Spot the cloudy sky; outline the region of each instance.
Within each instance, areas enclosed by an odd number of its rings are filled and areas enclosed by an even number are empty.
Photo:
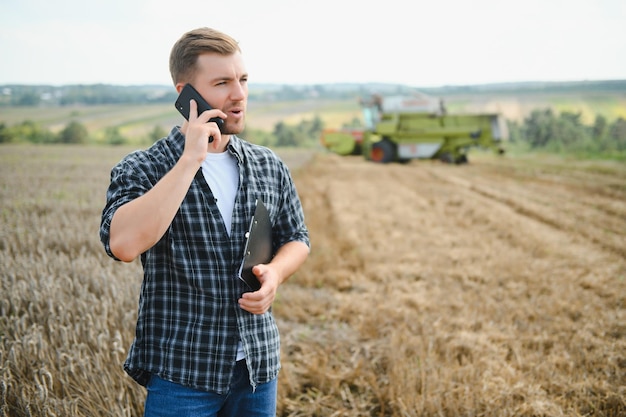
[[[240,42],[252,83],[309,84],[343,82],[387,82],[422,87],[522,81],[556,81],[626,79],[626,0],[612,0],[318,0],[311,2],[292,0],[186,0],[170,1],[122,0],[85,1],[71,0],[0,0],[0,84],[49,84],[104,83],[130,85],[135,84],[170,84],[168,61],[170,47],[185,31],[202,26],[210,26],[229,33]]]

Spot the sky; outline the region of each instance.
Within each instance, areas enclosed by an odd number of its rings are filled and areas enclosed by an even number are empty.
[[[427,87],[533,81],[568,81],[626,79],[626,1],[622,0],[385,0],[317,0],[313,2],[293,0],[183,0],[173,1],[117,0],[94,1],[76,0],[0,0],[0,84],[88,84],[99,83],[125,85],[171,84],[168,63],[171,47],[184,32],[207,25],[229,34],[239,41],[249,74],[249,83],[309,84],[378,82]]]

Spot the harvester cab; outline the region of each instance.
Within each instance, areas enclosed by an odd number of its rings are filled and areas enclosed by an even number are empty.
[[[436,114],[445,111],[442,100],[436,100],[429,96],[421,93],[415,93],[409,96],[390,96],[384,97],[377,94],[372,95],[368,100],[359,99],[359,103],[362,110],[364,120],[366,128],[370,130],[375,130],[378,123],[383,119],[384,115],[410,112],[411,113]]]

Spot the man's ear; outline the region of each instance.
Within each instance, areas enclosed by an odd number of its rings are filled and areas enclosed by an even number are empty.
[[[181,91],[182,90],[186,83],[184,83],[180,82],[175,85],[175,86],[177,93],[181,94],[180,93]]]

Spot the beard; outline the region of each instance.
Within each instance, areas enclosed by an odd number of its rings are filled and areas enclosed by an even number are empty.
[[[223,128],[222,131],[223,134],[239,134],[243,132],[245,128],[245,117],[241,118],[241,119],[231,123],[230,124],[228,120],[226,120]]]

